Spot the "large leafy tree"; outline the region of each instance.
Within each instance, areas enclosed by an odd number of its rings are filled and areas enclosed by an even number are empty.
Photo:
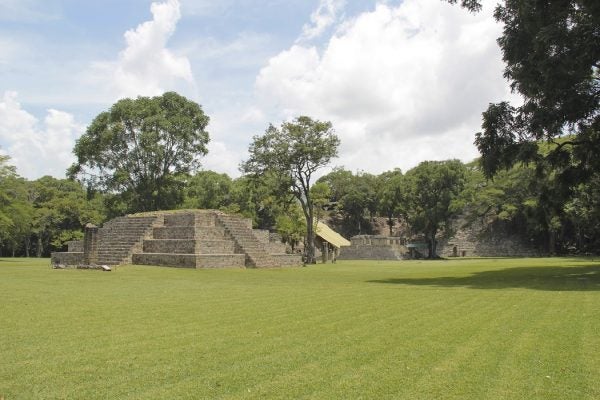
[[[377,177],[379,183],[377,186],[377,202],[378,212],[387,218],[387,222],[389,229],[389,235],[392,236],[393,232],[393,227],[397,218],[401,216],[404,204],[405,190],[404,177],[400,169],[395,169],[392,171],[388,171],[381,174]]]
[[[190,178],[184,191],[185,195],[183,206],[185,208],[218,209],[227,207],[231,202],[232,179],[226,174],[222,174],[212,171],[200,171]]]
[[[314,236],[314,205],[310,190],[312,181],[316,172],[327,165],[331,159],[337,156],[337,152],[340,141],[333,131],[331,123],[314,120],[306,116],[301,116],[290,122],[283,123],[279,129],[270,125],[263,135],[254,137],[249,149],[250,156],[248,160],[242,163],[241,168],[244,173],[254,176],[260,176],[266,174],[273,174],[294,196],[300,203],[306,222],[306,239],[305,256],[309,263],[315,263]]]
[[[513,106],[506,102],[491,105],[484,113],[483,131],[476,135],[476,144],[482,155],[482,164],[487,177],[492,176],[500,169],[509,167],[519,161],[547,162],[559,174],[558,179],[570,186],[587,179],[596,171],[600,170],[600,159],[596,156],[600,151],[600,4],[597,0],[503,0],[496,7],[495,18],[504,25],[502,36],[498,40],[506,66],[504,75],[509,81],[513,89],[523,97],[524,103],[520,106]],[[572,136],[567,140],[562,140],[548,153],[543,155],[538,152],[536,142],[541,140],[552,141],[568,133]],[[463,0],[462,5],[476,12],[481,7],[480,2],[475,0]]]
[[[436,258],[437,236],[441,230],[450,228],[451,219],[462,211],[464,204],[460,204],[460,194],[464,187],[466,176],[466,168],[459,160],[448,160],[446,161],[425,161],[406,173],[404,181],[406,185],[406,216],[413,232],[423,234],[428,244],[429,258]]]
[[[207,153],[208,134],[205,130],[209,120],[199,105],[173,92],[167,92],[161,96],[132,99],[123,99],[114,104],[108,111],[100,113],[93,121],[85,133],[77,142],[74,149],[77,161],[69,170],[69,176],[79,178],[91,187],[105,191],[116,196],[115,204],[125,204],[124,212],[146,211],[173,208],[182,201],[183,176],[195,170],[199,165],[199,157]]]
[[[14,256],[18,249],[22,247],[28,240],[31,229],[32,207],[28,201],[27,192],[27,181],[17,175],[15,167],[9,164],[10,157],[4,155],[0,155],[0,251],[5,251]]]
[[[31,235],[38,257],[49,255],[49,251],[62,249],[67,241],[81,239],[83,238],[83,227],[88,223],[100,224],[105,218],[104,210],[102,206],[102,197],[98,194],[90,195],[80,183],[72,180],[64,179],[57,179],[49,176],[45,176],[34,181],[28,183],[28,200],[33,208],[31,223]]]
[[[474,220],[478,218],[490,234],[503,235],[516,235],[552,254],[560,251],[565,239],[563,233],[565,228],[568,224],[567,217],[563,210],[563,205],[568,199],[563,186],[558,183],[555,172],[546,171],[542,174],[531,165],[518,164],[507,170],[498,171],[493,180],[486,179],[479,168],[474,168],[471,163],[468,176],[468,181],[462,195],[468,205],[468,214]]]
[[[336,213],[331,216],[337,227],[344,235],[351,236],[358,234],[372,233],[372,228],[371,221],[377,211],[379,201],[378,198],[380,180],[376,176],[366,173],[361,173],[353,174],[351,171],[338,167],[331,172],[319,178],[318,182],[323,183],[328,185],[330,189],[330,206],[335,209]]]

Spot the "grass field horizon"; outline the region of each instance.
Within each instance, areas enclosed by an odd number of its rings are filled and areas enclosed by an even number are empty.
[[[47,399],[96,398],[283,399],[596,399],[600,398],[600,258],[457,259],[438,261],[340,261],[336,264],[268,270],[241,269],[199,270],[124,265],[111,272],[84,270],[52,270],[48,259],[0,258],[0,314],[3,320],[0,347],[0,399]]]

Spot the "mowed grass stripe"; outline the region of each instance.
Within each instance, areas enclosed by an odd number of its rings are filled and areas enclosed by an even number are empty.
[[[0,310],[7,321],[9,344],[1,343],[0,391],[6,398],[147,398],[151,397],[220,398],[503,398],[508,386],[514,398],[543,398],[550,395],[545,381],[529,380],[525,373],[535,368],[538,359],[553,372],[564,371],[551,387],[562,398],[598,398],[598,384],[593,378],[600,364],[597,347],[599,289],[598,263],[588,259],[459,260],[436,262],[347,262],[296,269],[195,271],[148,267],[119,267],[116,273],[85,271],[54,271],[31,260],[16,265],[0,261]],[[540,331],[559,332],[550,339]],[[540,353],[537,359],[531,356],[532,351]]]
[[[600,385],[598,382],[598,349],[600,349],[600,330],[598,322],[600,319],[600,308],[598,299],[594,292],[587,292],[583,302],[584,306],[581,312],[577,314],[581,320],[581,326],[582,330],[581,339],[581,343],[578,354],[581,360],[577,374],[585,380],[581,385],[580,389],[585,395],[586,399],[600,399]]]

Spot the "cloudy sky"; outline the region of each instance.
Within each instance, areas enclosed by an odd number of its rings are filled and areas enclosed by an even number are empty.
[[[239,176],[238,165],[245,158],[252,136],[263,133],[270,122],[277,125],[300,114],[331,121],[341,141],[340,156],[332,164],[356,171],[378,173],[398,167],[405,171],[423,160],[457,158],[467,162],[478,155],[472,141],[481,124],[481,112],[491,103],[512,97],[502,74],[503,63],[495,40],[502,32],[491,16],[495,1],[485,2],[483,11],[475,15],[440,0],[155,0],[113,0],[91,1],[69,0],[0,0],[0,151],[10,156],[20,175],[33,179],[47,174],[64,178],[66,168],[73,162],[72,147],[94,117],[122,97],[152,96],[171,89],[199,103],[211,119],[209,155],[203,159],[203,168]]]

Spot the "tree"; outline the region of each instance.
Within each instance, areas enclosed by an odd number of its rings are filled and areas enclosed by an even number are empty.
[[[231,202],[230,194],[232,186],[232,179],[226,174],[222,174],[212,171],[200,171],[190,178],[184,191],[184,197],[183,208],[190,208],[213,209],[219,209],[228,206]]]
[[[281,237],[283,242],[289,244],[293,252],[298,243],[300,243],[304,237],[306,232],[306,222],[301,209],[296,203],[292,208],[291,206],[289,212],[280,214],[276,218],[276,228]]]
[[[462,205],[457,203],[458,197],[464,186],[466,169],[459,160],[449,160],[447,161],[425,161],[406,173],[405,180],[407,187],[407,205],[406,216],[412,229],[417,233],[422,233],[427,241],[429,253],[428,258],[436,258],[437,235],[440,230],[449,229],[451,218],[457,215],[462,209]]]
[[[322,220],[324,215],[325,209],[330,202],[331,192],[330,187],[326,183],[317,181],[310,189],[311,197],[313,201],[315,208],[315,223]]]
[[[269,126],[263,135],[254,137],[249,149],[250,156],[248,160],[242,163],[241,168],[244,173],[256,176],[271,173],[289,190],[300,203],[306,222],[306,239],[305,256],[308,263],[316,263],[314,244],[314,205],[310,190],[312,180],[316,171],[327,165],[331,159],[337,156],[337,151],[340,141],[334,133],[331,123],[314,120],[306,116],[301,116],[290,122],[283,123],[280,128]]]
[[[506,102],[491,104],[483,116],[483,131],[477,134],[475,142],[481,154],[485,174],[489,177],[501,169],[510,167],[517,162],[546,162],[558,172],[558,178],[564,185],[573,186],[588,179],[595,172],[600,171],[600,161],[597,155],[600,151],[600,4],[597,0],[533,1],[524,0],[503,0],[496,8],[494,17],[504,25],[503,34],[498,40],[506,66],[504,75],[511,82],[511,87],[524,98],[523,106],[515,107]],[[538,154],[536,142],[543,140],[558,143],[551,151],[544,155]],[[479,1],[463,0],[462,5],[473,11],[478,11],[481,6]],[[567,133],[572,135],[568,140],[556,141]]]
[[[318,183],[324,183],[329,186],[331,195],[331,203],[341,218],[341,221],[337,227],[344,235],[351,236],[358,234],[371,233],[372,229],[371,223],[372,219],[377,211],[378,203],[378,190],[379,180],[375,175],[360,172],[354,175],[351,171],[338,167],[331,172],[319,178]]]
[[[18,250],[25,243],[29,236],[31,229],[32,207],[27,200],[27,181],[17,175],[15,167],[8,164],[10,157],[4,155],[0,155],[0,251],[7,250],[14,256]]]
[[[51,250],[61,250],[67,241],[83,239],[83,227],[88,223],[100,224],[105,218],[101,197],[97,194],[90,197],[83,186],[79,182],[65,179],[56,179],[47,175],[28,184],[28,200],[33,208],[31,223],[31,234],[36,250],[36,256],[40,257],[49,254]]]
[[[394,223],[396,218],[403,214],[402,210],[404,202],[405,191],[404,177],[400,169],[395,169],[395,170],[382,173],[377,177],[379,181],[377,194],[378,208],[378,212],[385,216],[388,220],[387,222],[389,229],[389,235],[392,236]]]
[[[166,92],[162,96],[120,100],[107,111],[100,113],[93,121],[84,135],[79,138],[74,149],[77,160],[68,171],[69,176],[79,178],[90,187],[102,190],[117,196],[115,203],[124,203],[127,212],[147,211],[173,208],[182,202],[183,176],[195,170],[199,165],[199,157],[207,153],[208,134],[205,130],[209,120],[199,105],[173,92]]]
[[[346,188],[346,192],[340,200],[341,210],[344,215],[345,219],[350,225],[352,234],[360,234],[371,233],[372,229],[371,222],[376,211],[378,202],[376,196],[378,191],[376,186],[377,182],[375,176],[367,173],[360,173],[353,176],[350,187]]]
[[[260,229],[273,229],[276,225],[278,216],[283,215],[289,212],[290,208],[294,206],[297,201],[294,196],[290,193],[288,186],[282,187],[280,180],[271,173],[266,173],[259,176],[242,176],[232,181],[232,185],[230,193],[230,203],[226,206],[220,209],[229,213],[236,213],[248,218],[252,219],[254,227]]]

